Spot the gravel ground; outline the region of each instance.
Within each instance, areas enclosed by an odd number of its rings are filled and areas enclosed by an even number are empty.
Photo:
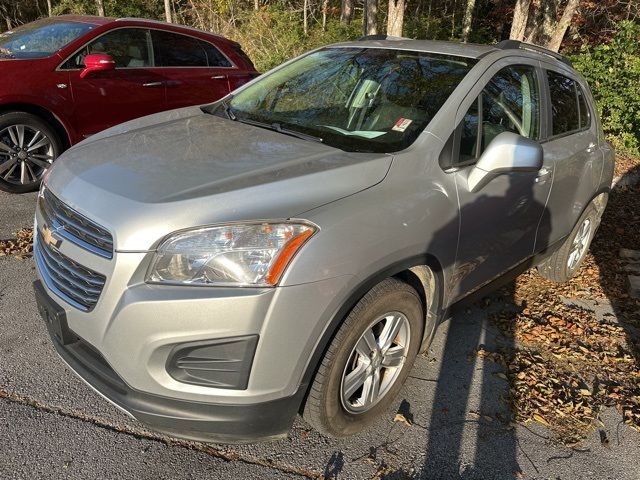
[[[0,191],[0,240],[11,238],[21,227],[32,227],[33,221],[37,192],[20,195],[11,195]]]
[[[73,375],[56,356],[35,307],[30,287],[35,275],[33,259],[0,258],[0,478],[213,478],[226,479],[318,477],[347,479],[528,478],[591,478],[640,479],[640,443],[638,433],[620,423],[620,416],[613,410],[604,411],[600,425],[579,448],[570,449],[555,444],[542,425],[513,425],[505,397],[509,392],[498,365],[478,358],[474,352],[480,345],[490,349],[504,340],[487,319],[489,310],[475,307],[459,312],[441,326],[430,351],[418,359],[414,370],[392,409],[367,431],[354,437],[338,441],[320,436],[298,419],[288,439],[263,444],[239,446],[206,445],[176,441],[148,431],[100,398]],[[0,238],[5,238],[32,221],[34,195],[15,197],[0,193]],[[392,420],[399,411],[411,425]],[[490,309],[510,308],[508,304],[493,304]]]

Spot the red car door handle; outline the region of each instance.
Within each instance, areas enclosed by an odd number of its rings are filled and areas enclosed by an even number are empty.
[[[143,83],[142,86],[145,87],[159,87],[163,85],[163,82],[149,82],[147,83]]]
[[[216,80],[222,79],[226,79],[226,75],[215,75],[211,77],[211,79]]]

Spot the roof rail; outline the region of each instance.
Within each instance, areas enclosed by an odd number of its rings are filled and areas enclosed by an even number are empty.
[[[553,58],[573,68],[571,61],[564,55],[540,46],[516,40],[509,39],[499,42],[495,47],[502,50],[517,49],[536,52]]]
[[[405,37],[391,36],[386,35],[382,34],[377,34],[373,35],[366,35],[358,38],[357,41],[365,41],[386,40],[409,40],[411,39]]]

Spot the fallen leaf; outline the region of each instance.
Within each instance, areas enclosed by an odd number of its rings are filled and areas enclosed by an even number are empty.
[[[408,426],[411,426],[411,423],[407,420],[405,416],[400,413],[397,413],[394,418],[393,421],[393,422],[397,422],[402,423]]]

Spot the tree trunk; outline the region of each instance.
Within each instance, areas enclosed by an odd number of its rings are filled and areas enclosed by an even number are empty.
[[[377,35],[377,11],[378,7],[377,0],[365,0],[365,12],[363,24],[364,30],[364,35]]]
[[[468,42],[470,33],[472,28],[473,16],[476,0],[467,0],[467,2],[463,19],[463,23],[462,40],[464,42]]]
[[[562,16],[558,22],[547,44],[547,48],[554,51],[558,51],[568,28],[580,4],[580,0],[569,0],[569,1],[564,11]]]
[[[165,18],[168,23],[172,23],[172,13],[171,0],[164,0]]]
[[[327,14],[329,1],[327,0],[323,0],[322,9],[322,31],[326,31]]]
[[[303,26],[304,34],[308,36],[308,14],[309,2],[308,0],[304,0],[303,7]]]
[[[529,11],[531,0],[517,0],[515,6],[510,36],[511,39],[523,41],[525,34],[528,21]]]
[[[387,29],[387,35],[400,37],[402,36],[405,5],[405,0],[389,0],[388,8]]]
[[[51,17],[52,15],[52,0],[47,0],[47,8],[48,16]]]
[[[97,12],[99,16],[105,16],[105,12],[104,7],[103,0],[96,0],[96,4]]]
[[[432,12],[433,0],[429,0],[427,18],[427,24],[425,29],[425,33],[428,39],[429,33],[429,31],[431,23],[431,16]]]
[[[342,0],[341,18],[340,19],[342,23],[346,24],[350,24],[353,19],[355,2],[354,0]]]
[[[558,0],[537,0],[533,5],[533,15],[529,15],[527,29],[528,33],[525,39],[526,42],[542,46],[546,45],[550,37],[556,23],[557,7]]]
[[[260,4],[259,0],[254,0],[254,10],[257,11],[259,10]]]

